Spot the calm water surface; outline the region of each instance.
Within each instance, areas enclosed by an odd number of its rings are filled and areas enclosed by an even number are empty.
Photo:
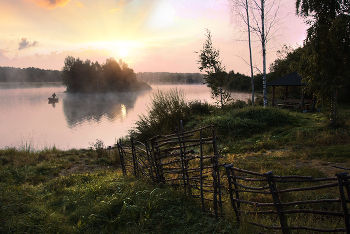
[[[203,85],[154,85],[152,91],[128,92],[117,94],[112,93],[91,95],[83,94],[72,94],[64,93],[65,87],[58,85],[48,84],[17,86],[6,84],[0,84],[0,148],[13,147],[19,148],[29,146],[36,150],[53,147],[54,146],[63,150],[74,148],[87,148],[98,139],[102,140],[105,145],[113,145],[119,138],[128,134],[128,130],[134,127],[139,115],[147,113],[147,106],[150,102],[151,94],[157,90],[168,91],[175,88],[184,92],[187,100],[197,100],[206,101],[212,104],[213,100],[210,97],[210,89]],[[234,93],[233,99],[247,100],[251,94],[244,93]],[[47,98],[55,92],[60,100],[55,104],[49,104]]]

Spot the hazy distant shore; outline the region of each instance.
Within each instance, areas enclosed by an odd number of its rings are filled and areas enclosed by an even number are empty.
[[[31,88],[48,87],[59,87],[63,86],[62,83],[63,82],[0,82],[0,89],[5,89],[24,88]]]

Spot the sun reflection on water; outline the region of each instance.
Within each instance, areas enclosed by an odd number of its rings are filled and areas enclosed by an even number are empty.
[[[126,108],[124,104],[121,104],[121,107],[122,119],[125,119],[126,117]]]

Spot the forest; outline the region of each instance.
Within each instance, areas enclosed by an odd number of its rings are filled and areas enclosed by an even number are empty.
[[[65,59],[64,66],[62,69],[62,82],[66,87],[68,92],[94,93],[95,92],[115,92],[128,91],[147,90],[152,88],[147,83],[138,81],[133,69],[129,68],[125,62],[120,59],[118,63],[114,58],[107,59],[105,63],[101,64],[97,62],[92,62],[89,60],[83,61],[77,57],[77,59],[71,56],[67,56]]]
[[[57,70],[46,70],[32,67],[24,68],[4,67],[0,67],[0,82],[60,82],[61,80],[61,72]]]
[[[136,74],[138,80],[141,81],[147,82],[149,84],[201,84],[204,82],[203,77],[200,73],[180,73],[160,72],[140,72]]]

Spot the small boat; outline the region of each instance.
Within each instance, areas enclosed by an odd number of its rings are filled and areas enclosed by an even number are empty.
[[[60,100],[56,97],[58,96],[54,93],[51,97],[48,98],[49,103],[56,103]]]
[[[59,99],[55,97],[56,98],[50,97],[48,99],[49,103],[56,103],[60,100]]]

